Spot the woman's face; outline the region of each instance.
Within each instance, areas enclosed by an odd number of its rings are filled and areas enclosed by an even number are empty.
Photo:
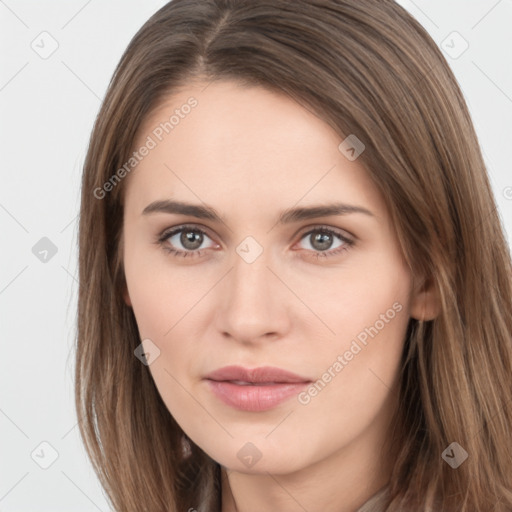
[[[342,139],[326,123],[290,99],[259,87],[243,88],[230,81],[190,86],[167,100],[145,120],[136,142],[139,162],[126,179],[123,237],[127,292],[124,299],[133,309],[153,379],[167,408],[188,436],[215,460],[235,472],[285,474],[338,458],[369,463],[385,441],[385,430],[396,406],[398,368],[408,321],[414,310],[412,279],[403,260],[383,199],[357,158],[357,152],[339,148]],[[271,367],[296,374],[298,383],[278,372],[217,374],[215,381],[206,378],[214,371],[232,365],[248,369]],[[174,202],[190,206],[179,214]]]

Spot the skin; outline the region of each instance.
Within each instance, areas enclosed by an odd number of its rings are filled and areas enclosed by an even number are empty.
[[[156,126],[194,95],[199,104],[125,177],[123,252],[127,288],[123,297],[134,312],[142,341],[149,337],[161,353],[148,368],[169,411],[191,439],[223,467],[223,512],[254,512],[262,510],[344,512],[354,511],[388,483],[392,461],[386,454],[389,424],[397,405],[397,378],[408,318],[432,319],[438,312],[436,298],[420,277],[413,278],[403,258],[383,199],[359,160],[350,161],[337,149],[343,139],[321,119],[286,96],[258,87],[243,87],[229,81],[190,84],[159,105],[141,125],[135,147],[141,146]],[[250,368],[267,365],[280,367],[316,381],[349,349],[352,341],[397,303],[403,307],[309,403],[303,405],[294,397],[266,412],[243,412],[228,406],[211,393],[203,377],[212,370],[234,363]],[[155,241],[164,230],[187,223],[205,231],[200,256],[179,257],[168,253]],[[325,204],[341,202],[367,208],[373,215],[354,213],[276,225],[279,214],[287,208]],[[168,213],[140,214],[151,201],[170,199],[214,206],[225,223]],[[355,241],[350,247],[334,235],[325,253],[345,245],[348,249],[330,257],[314,258],[322,249],[309,229],[328,227]],[[247,236],[252,236],[264,250],[254,262],[248,264],[235,250]],[[262,457],[249,468],[236,455],[248,441],[257,447]],[[180,232],[162,243],[182,251],[195,252],[180,242]]]

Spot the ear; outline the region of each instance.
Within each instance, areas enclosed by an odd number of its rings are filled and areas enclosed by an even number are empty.
[[[417,320],[427,321],[432,320],[438,316],[441,310],[439,297],[435,288],[433,279],[430,277],[427,279],[423,279],[414,285],[411,298],[410,315]]]

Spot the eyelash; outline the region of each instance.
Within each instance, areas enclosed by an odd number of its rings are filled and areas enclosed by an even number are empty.
[[[185,251],[176,250],[172,248],[166,243],[168,239],[176,234],[187,230],[196,232],[211,238],[205,231],[195,226],[187,225],[183,225],[163,232],[157,237],[156,243],[160,245],[165,251],[175,257],[201,257],[203,250]],[[346,237],[339,232],[324,226],[318,226],[302,234],[300,240],[316,232],[327,233],[339,238],[345,244],[337,249],[326,251],[314,251],[310,257],[318,259],[323,258],[333,257],[338,255],[345,251],[349,250],[356,242]]]

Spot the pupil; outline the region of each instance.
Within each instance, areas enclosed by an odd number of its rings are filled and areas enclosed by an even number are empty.
[[[316,249],[321,250],[325,250],[329,248],[331,244],[332,243],[331,238],[332,235],[328,233],[320,233],[314,236],[314,241],[313,245]],[[318,245],[314,245],[318,243],[316,242],[320,243]]]
[[[180,241],[184,247],[190,250],[194,250],[201,246],[202,242],[202,234],[192,231],[182,232],[181,239]]]

